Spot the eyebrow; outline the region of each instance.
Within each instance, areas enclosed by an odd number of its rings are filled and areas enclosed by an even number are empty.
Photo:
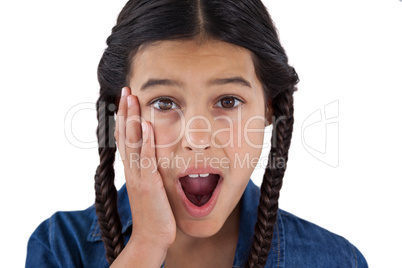
[[[218,85],[235,84],[247,87],[251,89],[251,83],[249,82],[245,79],[239,76],[236,77],[214,79],[213,79],[207,82],[208,87],[209,86]],[[183,87],[182,83],[178,81],[167,79],[150,79],[142,85],[140,89],[140,91],[144,91],[150,88],[157,86],[172,86]]]

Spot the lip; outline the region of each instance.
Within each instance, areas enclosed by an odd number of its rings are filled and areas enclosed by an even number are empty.
[[[178,176],[176,183],[178,193],[181,200],[185,208],[189,215],[196,218],[200,218],[208,216],[214,208],[217,202],[222,185],[223,179],[222,173],[220,170],[210,167],[198,168],[192,167],[182,171]],[[211,173],[218,174],[220,177],[217,185],[211,197],[206,204],[200,207],[195,205],[189,201],[182,188],[179,178],[186,176],[190,174],[204,174],[207,173]]]

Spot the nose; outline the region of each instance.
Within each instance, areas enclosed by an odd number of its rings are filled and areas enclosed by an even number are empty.
[[[187,123],[183,139],[182,140],[182,145],[185,150],[199,152],[211,148],[210,141],[211,131],[212,127],[210,121],[206,117],[202,116],[193,116]]]

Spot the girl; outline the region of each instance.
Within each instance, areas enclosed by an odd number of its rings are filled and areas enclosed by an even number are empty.
[[[96,204],[84,211],[57,213],[40,225],[30,238],[26,263],[28,267],[104,267],[109,265],[118,267],[367,267],[367,263],[359,250],[343,238],[278,208],[278,199],[287,163],[293,124],[293,97],[298,78],[279,42],[272,20],[260,0],[227,1],[179,0],[135,0],[128,2],[121,12],[109,38],[98,69],[100,95],[97,104],[100,164],[95,173]],[[270,153],[260,192],[250,179],[262,149],[264,128],[270,124],[273,128]],[[114,165],[116,145],[124,164],[126,184],[118,193],[114,185]]]

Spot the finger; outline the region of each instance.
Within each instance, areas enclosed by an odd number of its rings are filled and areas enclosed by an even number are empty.
[[[157,172],[157,166],[155,154],[155,148],[154,135],[152,126],[148,121],[142,122],[142,127],[143,143],[141,149],[141,178],[149,179],[156,176],[154,176]]]
[[[138,99],[136,95],[131,95],[127,97],[128,109],[127,108],[126,130],[126,142],[125,140],[126,146],[126,155],[130,163],[130,168],[135,169],[135,175],[140,175],[139,170],[140,166],[139,165],[140,154],[142,142],[141,125],[140,108]]]
[[[123,87],[119,103],[118,112],[116,118],[116,123],[114,135],[116,140],[119,152],[122,159],[124,161],[126,156],[125,149],[125,132],[126,134],[125,127],[125,123],[127,112],[127,96],[129,95],[130,91],[127,87]]]

